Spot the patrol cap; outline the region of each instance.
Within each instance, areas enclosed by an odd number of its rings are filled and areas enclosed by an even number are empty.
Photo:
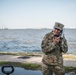
[[[64,25],[58,22],[55,22],[54,28],[56,28],[60,30],[63,30]]]

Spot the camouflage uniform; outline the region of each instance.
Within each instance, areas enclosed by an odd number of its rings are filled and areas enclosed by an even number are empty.
[[[47,33],[42,41],[41,47],[42,47],[43,56],[42,63],[43,61],[42,70],[44,75],[53,75],[53,71],[55,74],[56,75],[64,75],[65,71],[63,65],[62,51],[64,53],[66,53],[68,50],[68,48],[66,39],[63,37],[61,37],[62,43],[59,43],[55,45],[53,42],[53,38],[54,36],[53,32],[49,32],[51,33]],[[60,23],[56,23],[54,28],[57,27],[55,28],[59,27],[60,28],[58,25]],[[61,28],[63,28],[62,27],[60,24]]]

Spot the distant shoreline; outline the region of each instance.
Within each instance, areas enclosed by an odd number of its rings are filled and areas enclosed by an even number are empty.
[[[39,30],[43,29],[42,30],[46,29],[49,30],[49,29],[52,30],[54,28],[17,28],[20,29],[41,29]],[[10,28],[0,28],[0,30],[14,30],[15,28],[14,29]],[[63,28],[66,29],[76,29],[76,28]]]

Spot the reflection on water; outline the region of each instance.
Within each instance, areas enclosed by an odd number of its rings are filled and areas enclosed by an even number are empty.
[[[42,75],[42,72],[38,70],[27,70],[23,68],[21,68],[15,67],[15,71],[11,74],[9,75]],[[1,66],[0,69],[0,75],[6,75],[1,72]]]
[[[11,74],[9,75],[43,75],[41,71],[39,70],[27,70],[23,68],[15,67],[15,71]],[[6,75],[1,72],[1,66],[0,69],[0,75]],[[66,73],[65,75],[73,75],[73,74]],[[54,73],[53,75],[55,75]],[[75,73],[74,75],[75,75],[76,75]]]

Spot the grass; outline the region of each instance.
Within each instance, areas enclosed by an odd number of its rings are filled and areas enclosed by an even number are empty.
[[[65,71],[68,72],[72,71],[76,71],[76,67],[71,67],[65,66]]]
[[[30,52],[0,52],[0,55],[11,55],[24,56],[42,56],[42,53],[36,52],[28,53]]]
[[[63,58],[66,58],[76,60],[76,55],[72,54],[65,54],[64,53]]]
[[[13,65],[15,67],[21,67],[27,69],[37,70],[41,70],[41,65],[37,64],[26,63],[14,62],[7,62],[2,61],[0,62],[0,66],[1,66],[9,64],[7,65]]]
[[[0,52],[0,55],[17,55],[17,53],[11,52]]]

